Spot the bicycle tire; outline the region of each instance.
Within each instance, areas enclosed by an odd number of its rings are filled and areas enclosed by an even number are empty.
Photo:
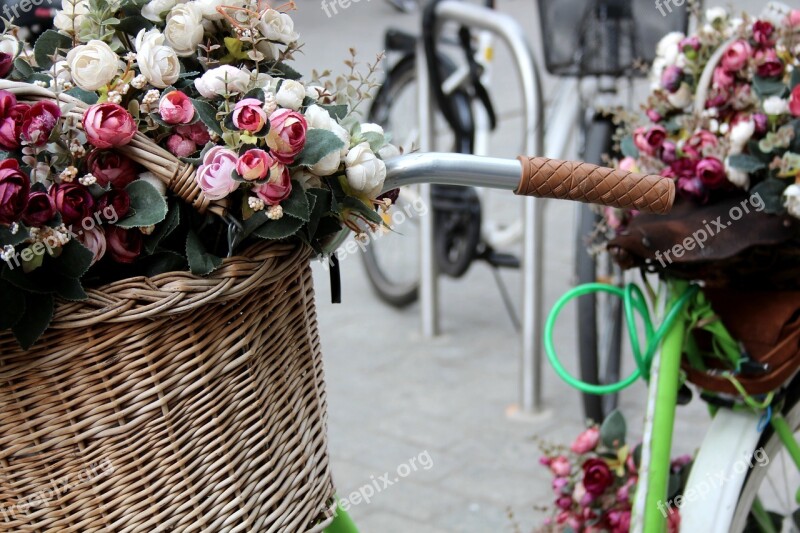
[[[743,485],[733,513],[733,518],[731,522],[730,531],[735,533],[743,532],[748,524],[748,518],[755,498],[764,481],[769,470],[766,465],[762,467],[750,469]],[[800,428],[800,375],[797,375],[788,385],[782,413],[790,427],[796,433]],[[770,424],[765,429],[753,453],[760,449],[765,451],[771,462],[782,447],[781,441]],[[788,496],[794,501],[794,492]]]
[[[620,372],[622,341],[622,308],[617,301],[609,317],[598,312],[601,300],[594,293],[580,298],[577,303],[577,321],[579,362],[581,379],[585,382],[593,384],[608,383],[618,381]],[[607,256],[599,257],[594,255],[587,250],[586,239],[594,230],[600,217],[588,204],[580,204],[575,244],[576,266],[576,276],[578,284],[592,283],[598,281],[598,272],[599,262],[608,260]],[[603,155],[610,153],[612,145],[613,125],[609,119],[596,118],[590,122],[586,131],[583,159],[589,163],[601,164]],[[601,396],[583,393],[582,398],[585,418],[601,423],[616,407],[618,400],[618,393]],[[610,326],[609,339],[603,339],[599,331],[601,323]],[[607,340],[606,353],[602,353],[600,343]]]

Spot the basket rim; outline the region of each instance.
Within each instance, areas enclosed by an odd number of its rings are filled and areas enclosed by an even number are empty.
[[[79,301],[58,300],[54,317],[48,329],[67,329],[91,326],[100,323],[117,323],[189,312],[207,304],[211,300],[218,302],[242,297],[258,287],[270,283],[297,270],[297,266],[308,262],[311,255],[311,248],[301,242],[270,241],[253,244],[235,256],[224,258],[221,266],[209,275],[199,276],[187,271],[171,271],[152,277],[140,276],[118,280],[96,288],[86,289],[87,299]]]

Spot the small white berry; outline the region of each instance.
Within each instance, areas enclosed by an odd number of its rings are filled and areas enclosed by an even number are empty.
[[[283,217],[283,209],[279,204],[274,206],[270,206],[267,210],[267,215],[268,219],[273,220],[277,220]]]
[[[252,196],[248,198],[248,204],[250,208],[254,211],[260,211],[265,208],[265,204],[263,200],[257,197],[252,197]]]
[[[136,89],[140,90],[144,88],[147,84],[147,80],[144,76],[140,74],[135,77],[131,82],[131,86],[132,86]]]
[[[96,183],[97,181],[96,177],[91,174],[87,174],[78,180],[80,184],[85,186],[87,187],[92,185]]]

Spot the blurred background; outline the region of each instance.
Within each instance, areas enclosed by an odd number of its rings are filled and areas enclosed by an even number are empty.
[[[349,511],[363,532],[474,532],[533,531],[547,516],[537,508],[551,504],[550,473],[538,463],[540,441],[567,445],[586,426],[578,392],[564,384],[545,362],[543,366],[543,412],[523,420],[508,416],[519,399],[519,362],[521,339],[510,319],[490,268],[483,263],[474,264],[461,280],[440,280],[441,335],[429,340],[421,335],[419,302],[400,310],[383,304],[371,290],[359,252],[346,255],[341,264],[343,304],[331,305],[329,272],[318,263],[314,268],[328,390],[330,451],[335,482],[341,498],[389,474],[390,487],[382,483],[369,502],[353,502]],[[295,68],[307,75],[316,67],[345,73],[349,47],[355,47],[360,62],[372,62],[384,47],[384,33],[390,26],[419,34],[420,10],[402,14],[386,0],[355,0],[335,14],[318,0],[297,0],[298,11],[292,15],[305,46]],[[576,205],[552,201],[547,204],[545,219],[545,306],[548,310],[560,295],[574,285]],[[491,94],[500,122],[490,141],[490,155],[513,158],[522,152],[520,106],[517,80],[507,49],[497,44]],[[696,400],[679,410],[675,438],[675,453],[692,453],[708,422],[705,405]],[[544,46],[534,0],[498,0],[497,10],[511,15],[524,28],[541,65]],[[554,335],[566,369],[577,372],[575,309],[567,307]],[[620,407],[629,422],[629,439],[638,442],[646,390],[641,381],[620,394]],[[484,216],[510,223],[520,216],[522,201],[509,195],[497,193],[483,203]],[[518,270],[503,270],[501,276],[517,309],[521,299],[521,276]],[[720,5],[757,14],[766,3],[761,0],[737,0],[733,2],[707,1],[705,7]],[[551,101],[561,89],[552,77],[544,76],[545,100]],[[649,85],[639,81],[630,106],[635,109]],[[627,375],[634,363],[624,356],[622,375]],[[580,142],[576,142],[569,155],[577,157]],[[417,468],[403,468],[416,458]],[[662,17],[654,5],[651,17]],[[399,478],[398,467],[409,474]]]

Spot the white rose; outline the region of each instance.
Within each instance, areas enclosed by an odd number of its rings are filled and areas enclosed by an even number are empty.
[[[781,98],[777,96],[770,96],[763,101],[763,111],[769,115],[781,115],[787,113],[789,109],[788,104],[788,100]]]
[[[165,183],[157,177],[154,173],[147,171],[149,172],[143,172],[138,175],[138,178],[143,181],[147,182],[153,186],[165,198],[167,194],[167,187]]]
[[[360,125],[361,133],[377,133],[384,136],[384,129],[380,125],[372,123],[365,123]]]
[[[222,66],[209,70],[194,82],[197,89],[202,96],[210,99],[227,94],[245,93],[250,81],[250,75],[239,69],[230,65],[222,65]]]
[[[680,41],[684,39],[685,35],[681,32],[671,32],[664,36],[658,43],[656,51],[657,56],[663,58],[666,65],[668,66],[673,65],[676,63],[680,50],[679,45]]]
[[[217,8],[226,5],[230,5],[230,3],[225,0],[196,0],[195,2],[199,8],[204,19],[211,20],[221,20],[225,17],[217,11]]]
[[[325,90],[322,86],[317,85],[310,85],[306,87],[306,97],[310,98],[317,101],[322,93],[323,95]]]
[[[88,0],[62,0],[62,9],[56,12],[53,23],[57,30],[73,33],[73,27],[77,32],[89,11],[89,4]]]
[[[743,148],[751,138],[755,131],[755,122],[751,119],[738,122],[731,130],[730,135],[731,150],[740,153]]]
[[[319,176],[315,175],[310,171],[304,168],[299,168],[292,173],[292,179],[298,181],[304,190],[311,188],[322,188],[322,182]]]
[[[380,194],[386,175],[386,168],[385,163],[376,156],[371,150],[368,143],[364,142],[352,148],[345,158],[346,172],[347,179],[351,188],[365,195],[370,198],[374,198]]]
[[[785,189],[783,194],[785,198],[784,206],[786,207],[790,215],[794,216],[796,218],[800,218],[800,185],[792,184]]]
[[[185,57],[190,56],[196,53],[198,45],[202,42],[204,33],[204,28],[202,23],[203,19],[200,9],[195,2],[189,2],[185,4],[179,4],[173,7],[167,17],[167,22],[164,31],[165,36],[168,43],[175,51],[180,56]]]
[[[141,8],[141,13],[143,17],[153,22],[162,22],[171,9],[177,4],[177,0],[151,0]]]
[[[66,61],[62,60],[63,61],[58,61],[50,68],[49,73],[53,78],[58,80],[65,81],[71,81],[71,76],[69,70],[69,66]]]
[[[173,49],[165,45],[165,37],[156,28],[146,31],[142,28],[136,38],[135,45],[137,53],[137,63],[142,74],[154,87],[165,88],[178,80],[180,73],[180,63],[177,55]]]
[[[111,82],[117,75],[121,67],[121,63],[116,53],[104,41],[92,40],[85,45],[80,45],[70,50],[67,55],[66,60],[69,66],[72,78],[75,84],[83,90],[94,91]]]
[[[401,155],[399,148],[393,144],[388,143],[378,151],[378,156],[384,161],[386,161],[397,156]]]
[[[272,9],[267,9],[261,16],[258,27],[260,32],[267,40],[287,44],[291,44],[299,39],[298,33],[294,31],[294,23],[290,16]]]
[[[684,109],[692,103],[694,96],[691,89],[685,81],[675,93],[668,94],[667,99],[672,106],[677,109]]]
[[[7,54],[13,57],[16,57],[20,50],[19,41],[11,35],[0,36],[0,52]]]
[[[724,163],[727,177],[729,181],[738,187],[745,190],[749,189],[750,182],[750,178],[748,173],[736,168],[730,167],[730,158],[726,156]]]
[[[728,14],[725,8],[721,7],[713,7],[706,10],[706,19],[709,23],[713,24],[719,21],[723,22],[727,20]]]
[[[330,120],[329,130],[336,134],[343,143],[343,147],[337,152],[335,151],[328,154],[317,163],[309,168],[313,173],[319,176],[329,176],[337,172],[340,167],[342,160],[348,153],[349,149],[350,137],[348,132],[343,127],[333,120]]]
[[[305,97],[305,88],[303,84],[297,81],[291,80],[284,80],[276,95],[276,101],[281,107],[291,109],[296,111],[300,108]]]
[[[332,119],[328,111],[315,104],[308,107],[304,115],[309,128],[322,129],[331,131],[332,127]]]

